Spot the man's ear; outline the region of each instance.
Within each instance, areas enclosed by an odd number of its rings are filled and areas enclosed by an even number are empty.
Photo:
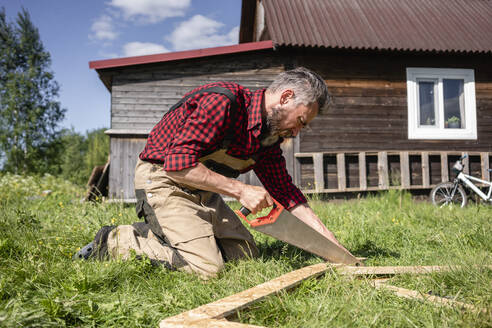
[[[280,104],[283,105],[287,103],[294,98],[294,94],[293,90],[289,89],[286,89],[281,93]]]

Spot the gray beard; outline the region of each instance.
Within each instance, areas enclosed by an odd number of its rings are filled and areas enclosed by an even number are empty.
[[[271,113],[266,118],[266,128],[265,133],[261,141],[261,145],[266,147],[272,145],[278,141],[280,131],[279,126],[281,119],[281,110],[280,106],[275,106],[277,107],[273,107]]]
[[[273,107],[270,114],[266,117],[266,121],[267,131],[266,129],[267,134],[272,136],[277,135],[281,132],[280,131],[279,127],[281,119],[281,114],[282,108],[281,110],[280,106],[277,106]]]

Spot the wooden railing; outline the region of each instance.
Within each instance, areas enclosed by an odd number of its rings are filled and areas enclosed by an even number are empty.
[[[455,160],[465,153],[469,156],[463,161],[464,167],[464,173],[470,174],[470,159],[473,159],[474,167],[473,175],[480,177],[484,180],[490,181],[490,174],[488,170],[492,153],[486,152],[466,152],[446,151],[442,152],[430,151],[376,151],[374,152],[325,152],[295,153],[294,156],[297,161],[296,165],[295,182],[305,193],[326,193],[349,192],[397,189],[424,189],[431,188],[438,183],[448,181],[452,178],[450,170]],[[349,178],[352,182],[358,179],[358,184],[355,186],[347,184],[347,172],[351,172],[347,169],[346,158],[349,156],[357,159],[358,177],[354,174]],[[331,188],[327,182],[327,178],[330,174],[333,178],[335,173],[327,174],[327,166],[325,162],[329,156],[332,160],[336,157],[336,187],[333,187],[334,181],[330,180]],[[370,180],[368,175],[369,168],[367,158],[377,159],[377,167],[372,160],[371,166],[373,167]],[[304,173],[302,161],[307,162],[310,169],[308,174]],[[430,156],[433,158],[433,178],[431,182]],[[377,184],[370,184],[369,180],[375,181],[375,170],[377,170]],[[393,159],[391,163],[393,167],[390,172],[389,165],[389,156]],[[310,180],[314,182],[305,184],[304,180]],[[352,160],[351,166],[353,171],[354,161]],[[435,169],[438,164],[441,169]],[[399,157],[397,161],[394,161],[395,157]],[[441,176],[437,181],[437,175]],[[412,164],[409,157],[413,159]],[[398,177],[394,175],[399,172]],[[418,179],[418,183],[413,182]]]

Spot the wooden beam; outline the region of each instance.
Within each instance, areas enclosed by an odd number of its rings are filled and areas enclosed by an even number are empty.
[[[409,157],[409,153],[407,152],[400,152],[400,161],[401,181],[401,187],[405,189],[409,187],[410,185],[410,176]]]
[[[387,152],[383,151],[384,152],[378,152],[378,173],[379,181],[378,185],[380,189],[388,189],[389,184],[388,182],[389,180],[388,169]]]
[[[489,153],[487,152],[482,152],[481,154],[480,152],[481,160],[481,169],[482,179],[488,181],[490,181],[490,172],[488,171],[490,163],[489,162]]]
[[[345,157],[344,153],[338,153],[337,156],[337,172],[338,184],[338,188],[341,192],[346,190],[346,185],[345,164]]]
[[[180,322],[182,323],[176,322],[167,324],[164,326],[161,325],[160,327],[184,328],[265,328],[267,327],[247,324],[243,324],[238,322],[234,322],[223,319],[202,319],[204,320],[199,320],[195,322]]]
[[[387,276],[406,273],[421,274],[459,270],[463,268],[459,266],[405,266],[369,267],[345,266],[338,264],[319,263],[290,272],[279,277],[238,293],[198,307],[169,318],[165,319],[160,322],[160,328],[170,327],[174,328],[181,327],[259,327],[225,321],[224,319],[270,295],[277,294],[281,291],[295,287],[303,281],[307,279],[317,277],[329,271],[334,271],[338,274],[342,275],[365,276],[383,275]],[[492,269],[492,265],[486,267]]]
[[[166,323],[162,326],[162,321],[160,327],[185,328],[265,328],[267,327],[240,323],[236,322],[232,322],[225,319],[212,319],[204,319],[191,322],[184,321],[180,322],[177,321],[173,322]]]
[[[448,157],[446,152],[442,152],[440,153],[441,163],[441,182],[445,182],[449,181],[449,176],[448,161]]]
[[[421,153],[422,173],[422,184],[424,188],[429,188],[430,186],[430,176],[429,157],[429,153],[427,152],[423,152]]]
[[[313,153],[314,174],[314,178],[315,190],[318,192],[322,192],[324,188],[324,182],[323,161],[323,154],[321,153],[315,153],[314,155]]]
[[[384,281],[374,280],[373,279],[372,284],[377,288],[381,288],[389,290],[393,292],[398,296],[410,299],[416,299],[421,300],[428,301],[441,306],[457,307],[476,312],[481,312],[485,313],[488,311],[485,309],[480,309],[470,304],[465,303],[461,302],[451,299],[425,294],[417,291],[389,285]]]
[[[324,263],[320,263],[296,270],[269,281],[236,294],[232,295],[211,303],[203,305],[194,309],[160,321],[160,328],[169,327],[201,327],[200,323],[210,319],[220,319],[234,314],[239,310],[259,301],[265,297],[296,286],[307,279],[319,276],[329,270],[332,270],[333,266]]]
[[[465,174],[469,174],[470,172],[469,160],[469,156],[468,153],[464,152],[463,151],[462,156],[466,155],[466,159],[465,157],[462,161],[463,167],[463,173]]]
[[[379,275],[392,275],[409,273],[414,274],[426,274],[434,272],[445,272],[459,270],[462,268],[459,266],[383,266],[369,267],[347,266],[343,266],[336,269],[336,272],[342,275],[360,275],[364,276]]]
[[[150,132],[152,130],[148,129],[109,129],[104,131],[104,133],[111,136],[116,135],[120,136],[122,135],[137,136],[141,136],[142,138],[146,138]]]
[[[366,190],[367,188],[367,181],[366,162],[366,153],[361,151],[358,155],[359,173],[359,186],[360,190]]]

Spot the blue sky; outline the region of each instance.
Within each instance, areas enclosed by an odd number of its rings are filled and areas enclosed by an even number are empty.
[[[60,103],[67,111],[62,127],[72,127],[79,132],[105,127],[110,128],[110,94],[99,79],[96,72],[88,67],[88,61],[194,49],[237,44],[240,19],[241,0],[109,0],[105,1],[87,0],[0,0],[0,7],[4,7],[9,20],[13,21],[21,8],[26,8],[39,31],[46,50],[50,52],[55,79],[60,85]]]

